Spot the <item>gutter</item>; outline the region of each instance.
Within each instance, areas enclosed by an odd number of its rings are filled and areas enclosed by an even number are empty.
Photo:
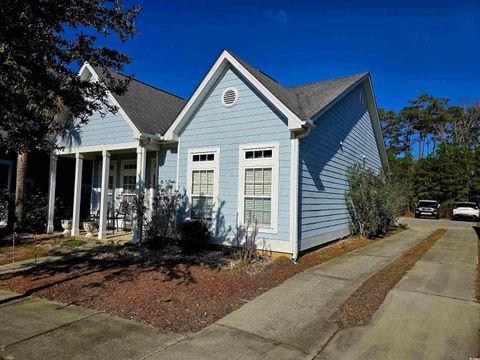
[[[292,156],[291,165],[291,197],[290,201],[291,205],[291,228],[292,250],[292,259],[295,263],[298,260],[299,250],[298,217],[298,198],[299,190],[298,192],[299,182],[299,161],[300,139],[307,137],[315,126],[311,120],[308,120],[308,125],[302,133],[296,133],[292,132],[291,145],[291,158]]]

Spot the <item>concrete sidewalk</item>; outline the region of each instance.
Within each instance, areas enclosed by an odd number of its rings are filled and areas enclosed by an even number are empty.
[[[327,316],[332,312],[368,277],[379,270],[434,231],[435,225],[406,230],[376,243],[302,272],[260,296],[224,318],[191,337],[185,339],[149,358],[154,359],[198,360],[207,359],[260,359],[264,360],[299,359],[313,359],[338,329],[335,325],[326,322]]]
[[[0,265],[0,275],[18,272],[26,271],[31,269],[37,266],[41,266],[61,261],[65,261],[71,259],[91,256],[92,252],[96,246],[93,246],[84,248],[74,249],[70,251],[58,252],[54,254],[36,258],[38,259],[28,259],[9,263]]]
[[[441,359],[464,359],[475,358],[478,354],[480,342],[479,332],[480,326],[480,304],[475,301],[475,281],[477,277],[477,237],[471,225],[465,227],[451,226],[446,233],[414,266],[388,295],[385,301],[367,326],[340,331],[327,346],[318,359]]]
[[[41,360],[70,359],[142,359],[169,346],[183,338],[180,334],[163,334],[159,329],[136,322],[122,319],[80,307],[27,297],[19,298],[18,294],[0,291],[0,359],[36,359]]]

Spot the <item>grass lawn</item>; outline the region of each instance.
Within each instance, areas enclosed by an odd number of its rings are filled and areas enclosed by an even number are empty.
[[[237,265],[228,250],[207,250],[195,255],[183,255],[180,250],[166,249],[156,252],[128,247],[111,246],[105,251],[100,251],[87,259],[72,259],[67,262],[41,266],[35,269],[16,274],[0,275],[0,288],[20,293],[27,292],[33,296],[94,309],[122,317],[148,323],[167,331],[182,333],[195,332],[223,317],[264,292],[305,269],[365,246],[374,241],[361,238],[348,238],[328,245],[304,255],[295,265],[287,256],[260,262],[246,268]]]
[[[11,263],[14,261],[19,261],[47,256],[60,251],[68,250],[75,247],[80,246],[86,243],[84,240],[72,238],[65,239],[62,235],[45,235],[47,234],[37,235],[36,240],[32,234],[20,234],[16,241],[15,248],[13,250],[11,235],[7,236],[0,240],[0,265]]]

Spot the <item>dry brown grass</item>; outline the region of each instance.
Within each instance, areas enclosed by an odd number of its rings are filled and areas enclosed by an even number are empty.
[[[436,241],[442,237],[447,230],[443,229],[438,229],[418,244],[381,270],[370,277],[346,299],[342,305],[329,317],[329,321],[337,323],[340,328],[346,328],[360,326],[364,325],[370,321],[374,314],[382,304],[388,293],[401,279],[408,270],[411,269],[424,253],[430,249]]]

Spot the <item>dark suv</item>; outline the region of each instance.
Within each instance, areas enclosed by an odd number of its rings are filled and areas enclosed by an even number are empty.
[[[426,217],[432,217],[438,219],[440,215],[439,212],[440,205],[438,201],[432,200],[420,200],[415,208],[415,218]]]

